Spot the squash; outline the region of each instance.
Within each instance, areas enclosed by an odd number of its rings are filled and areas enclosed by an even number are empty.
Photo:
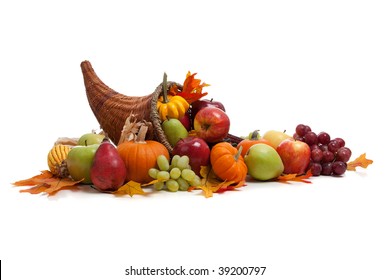
[[[244,181],[246,177],[247,173],[247,167],[241,154],[242,148],[237,149],[227,142],[220,142],[213,146],[210,153],[210,161],[212,168],[214,172],[220,179],[228,181],[233,181],[237,183]]]
[[[56,176],[62,177],[66,177],[69,175],[66,168],[66,164],[65,161],[70,150],[71,150],[71,146],[67,145],[59,144],[55,144],[49,152],[47,157],[47,161],[50,172],[54,174]]]
[[[237,146],[237,149],[242,146],[242,150],[241,153],[242,157],[245,157],[250,147],[256,144],[262,143],[272,146],[270,142],[268,140],[261,138],[260,139],[259,130],[256,130],[251,133],[250,134],[248,139],[245,139],[240,142]]]
[[[164,72],[163,89],[163,94],[159,98],[157,102],[157,109],[162,122],[168,118],[172,118],[179,119],[183,117],[188,110],[190,106],[186,99],[180,96],[176,95],[167,95],[167,76]]]
[[[126,167],[127,171],[126,181],[134,181],[142,184],[151,182],[153,180],[148,173],[149,169],[156,166],[157,158],[160,155],[165,155],[168,160],[170,159],[168,149],[164,145],[159,142],[152,140],[145,140],[145,138],[148,128],[146,125],[142,125],[139,130],[137,136],[132,140],[128,141],[124,141],[118,145],[117,149],[120,156],[124,162]]]

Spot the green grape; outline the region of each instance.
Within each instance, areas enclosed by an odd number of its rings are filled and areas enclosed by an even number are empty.
[[[149,176],[154,179],[157,179],[157,174],[159,171],[158,169],[154,168],[150,168],[148,171]]]
[[[174,155],[171,160],[171,164],[172,168],[175,167],[177,167],[177,163],[180,158],[180,156],[178,155]]]
[[[167,181],[166,182],[166,186],[169,191],[173,192],[177,192],[179,189],[179,185],[177,181],[172,179],[171,179]]]
[[[179,189],[182,191],[187,191],[189,187],[189,183],[184,179],[183,178],[179,178],[176,180],[179,185]]]
[[[165,181],[169,179],[170,179],[170,175],[168,171],[159,171],[157,174],[157,180],[161,181]]]
[[[177,164],[176,166],[181,170],[182,170],[187,168],[189,164],[189,157],[185,155],[183,156],[182,156],[178,159]]]
[[[191,186],[193,186],[197,187],[201,185],[201,178],[197,175],[193,178],[194,179],[189,182]]]
[[[167,158],[166,159],[165,155],[159,155],[157,158],[157,164],[160,170],[163,171],[168,171],[169,169],[169,162]]]
[[[181,170],[179,168],[175,167],[171,169],[170,173],[170,177],[171,179],[175,179],[175,180],[179,178],[181,175]]]
[[[154,185],[154,189],[158,191],[162,190],[164,188],[165,184],[163,181],[158,181],[160,182],[156,182]]]
[[[190,182],[195,178],[196,174],[195,172],[189,169],[183,169],[181,175],[181,177],[189,182]]]

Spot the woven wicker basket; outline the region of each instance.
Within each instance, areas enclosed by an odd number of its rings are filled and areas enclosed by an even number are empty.
[[[112,141],[117,144],[120,138],[121,133],[127,117],[131,114],[135,114],[138,121],[146,120],[152,123],[153,127],[154,139],[166,146],[169,152],[172,153],[172,148],[167,139],[161,126],[161,120],[157,111],[157,101],[163,90],[162,83],[157,87],[153,93],[145,96],[126,96],[115,91],[103,83],[96,74],[89,61],[83,61],[81,65],[88,101],[91,108],[101,127]],[[168,82],[168,88],[175,84],[180,88],[183,86],[174,82]]]

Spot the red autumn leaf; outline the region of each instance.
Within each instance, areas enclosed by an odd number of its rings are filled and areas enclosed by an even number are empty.
[[[78,189],[78,184],[83,180],[75,181],[69,178],[61,178],[54,176],[50,171],[46,170],[41,172],[41,174],[32,177],[28,179],[18,181],[13,183],[14,186],[32,186],[31,188],[20,190],[20,192],[27,192],[33,194],[45,193],[49,195],[55,195],[58,191],[63,190],[74,190]]]
[[[279,182],[283,183],[288,184],[292,181],[299,182],[308,183],[312,183],[312,182],[308,180],[306,180],[312,176],[312,174],[310,170],[306,172],[307,173],[302,175],[292,174],[286,174],[279,176],[276,180]]]
[[[175,85],[173,85],[170,89],[169,94],[174,95],[178,95],[182,97],[187,100],[188,103],[190,104],[208,94],[207,92],[202,92],[203,88],[204,87],[209,86],[209,84],[203,83],[202,84],[200,79],[195,79],[195,75],[198,73],[191,74],[189,70],[186,76],[186,78],[183,84],[183,86],[181,90]]]
[[[365,153],[359,156],[359,157],[352,161],[348,162],[347,166],[347,170],[352,171],[356,171],[356,169],[357,167],[366,168],[371,164],[373,163],[373,160],[368,159],[367,160],[366,155]]]

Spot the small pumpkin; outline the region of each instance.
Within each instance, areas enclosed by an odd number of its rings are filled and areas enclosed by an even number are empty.
[[[250,147],[256,144],[263,143],[272,146],[270,142],[267,140],[260,137],[259,130],[256,130],[249,134],[249,138],[247,139],[242,140],[237,146],[237,148],[242,147],[241,156],[244,157],[245,157],[246,154]]]
[[[183,117],[188,110],[190,105],[183,97],[176,95],[167,95],[167,76],[164,72],[163,89],[163,94],[159,98],[157,102],[157,109],[159,113],[160,119],[163,121],[168,118],[172,118],[179,119]]]
[[[159,142],[152,140],[144,140],[148,129],[148,125],[141,125],[141,126],[136,137],[129,141],[124,141],[118,145],[117,149],[120,156],[124,162],[126,167],[127,172],[126,181],[134,181],[142,184],[144,183],[148,183],[153,180],[148,173],[149,169],[155,167],[157,160],[158,155],[165,155],[168,159],[170,158],[168,150],[164,145]]]
[[[220,179],[228,181],[233,181],[237,183],[244,181],[246,177],[248,169],[241,154],[241,148],[237,149],[227,142],[220,142],[215,145],[211,150],[210,155],[210,161],[212,168],[214,172]]]

